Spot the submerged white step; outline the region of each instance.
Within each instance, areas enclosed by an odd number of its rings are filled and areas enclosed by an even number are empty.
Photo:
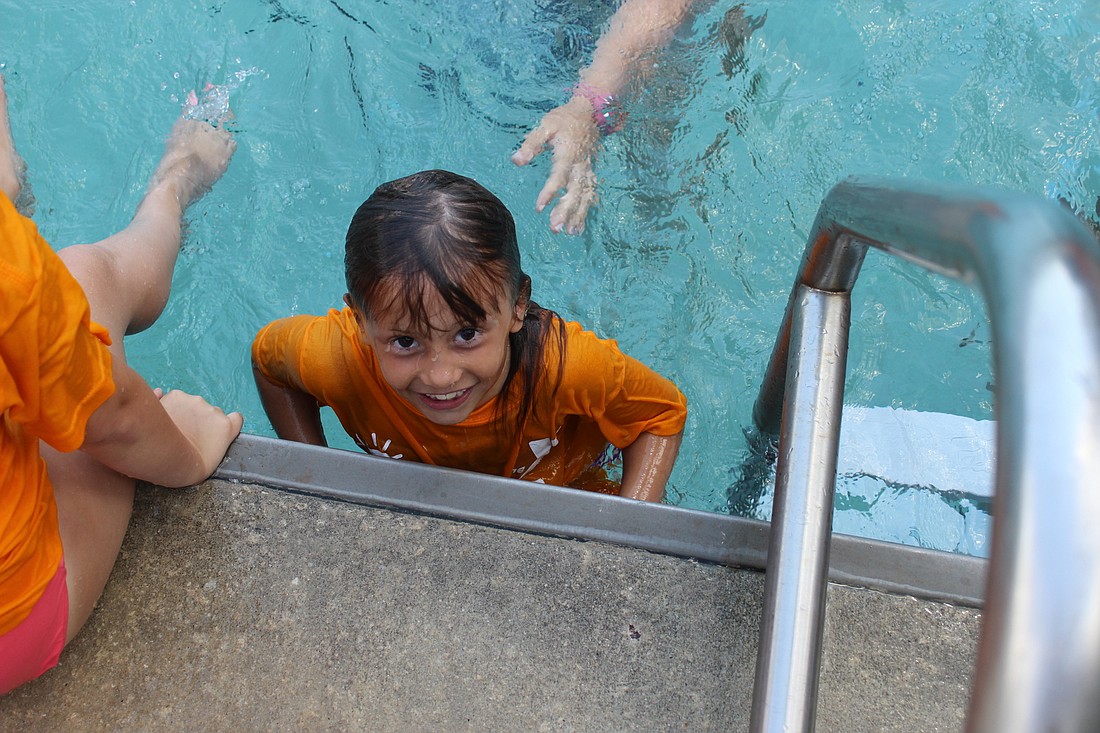
[[[837,471],[839,477],[850,475],[865,475],[880,479],[885,483],[923,487],[945,493],[951,492],[988,498],[992,496],[995,461],[995,422],[944,413],[916,411],[889,407],[866,407],[845,405],[843,413]]]

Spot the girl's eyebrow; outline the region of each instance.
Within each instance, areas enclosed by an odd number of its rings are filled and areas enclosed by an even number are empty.
[[[439,333],[445,333],[472,328],[481,328],[487,323],[487,319],[476,320],[467,322],[457,318],[444,328],[437,328],[431,324],[426,324],[427,328],[432,331]],[[415,336],[422,334],[422,329],[420,324],[400,324],[390,327],[389,325],[382,329],[388,333]]]
[[[387,324],[371,319],[373,330],[382,335],[390,336],[401,335],[405,335],[414,336],[414,329],[408,328],[403,325],[395,326],[391,324]]]

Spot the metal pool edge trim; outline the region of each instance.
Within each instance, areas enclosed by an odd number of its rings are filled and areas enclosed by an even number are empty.
[[[711,563],[758,570],[765,569],[770,525],[763,521],[640,501],[385,458],[345,450],[317,447],[243,433],[234,443],[213,478],[258,485],[330,499],[558,537],[598,541]],[[829,579],[836,583],[972,607],[982,606],[988,561],[984,559],[836,534],[832,538]]]

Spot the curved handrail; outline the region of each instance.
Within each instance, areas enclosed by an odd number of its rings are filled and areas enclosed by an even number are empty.
[[[781,433],[776,498],[751,730],[812,730],[825,582],[814,569],[827,562],[847,331],[847,302],[868,246],[883,250],[938,272],[975,284],[984,296],[991,322],[998,426],[993,532],[985,611],[967,725],[968,731],[1100,731],[1100,518],[1100,247],[1077,219],[1052,201],[1009,191],[925,185],[904,181],[851,178],[832,188],[820,207],[753,414],[761,430]],[[806,608],[812,617],[799,636],[791,631]],[[797,577],[808,570],[821,587],[809,587]],[[802,363],[806,349],[817,355],[811,369]],[[790,439],[802,435],[810,447],[799,449]],[[803,656],[801,667],[785,658]],[[839,340],[824,332],[841,330]],[[793,352],[792,336],[803,346]]]

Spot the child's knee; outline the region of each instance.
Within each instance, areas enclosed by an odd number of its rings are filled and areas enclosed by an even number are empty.
[[[95,291],[112,292],[118,283],[119,276],[115,254],[106,248],[95,245],[80,244],[63,248],[57,253],[70,273],[75,277],[89,297]]]

